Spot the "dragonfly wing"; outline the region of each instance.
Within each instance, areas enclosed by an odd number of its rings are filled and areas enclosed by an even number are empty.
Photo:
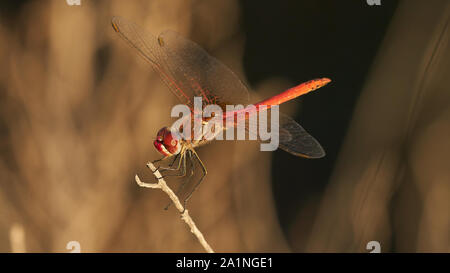
[[[278,147],[294,155],[309,158],[320,158],[325,156],[325,151],[317,140],[312,136],[299,124],[289,116],[279,112],[278,134],[271,131],[271,138],[279,137]],[[245,128],[248,134],[249,139],[257,139],[261,140],[259,137],[258,126],[249,127],[248,118],[245,122]],[[267,111],[268,128],[272,120],[271,111],[264,110]],[[232,126],[237,127],[236,122]],[[260,110],[259,115],[263,112]]]
[[[120,17],[112,17],[112,23],[113,27],[128,44],[138,52],[140,56],[152,66],[173,93],[179,98],[182,103],[186,104],[192,108],[194,96],[202,97],[204,104],[227,104],[236,102],[245,103],[248,101],[248,93],[247,89],[236,75],[218,60],[211,56],[197,44],[172,31],[166,31],[156,37],[146,32],[140,27],[134,23]]]
[[[171,66],[171,70],[176,71],[184,85],[189,86],[196,96],[202,97],[205,104],[216,104],[223,107],[228,104],[247,104],[249,100],[249,96],[248,89],[234,73],[220,61],[210,55],[198,45],[192,41],[184,38],[179,34],[173,31],[167,30],[160,34],[158,38],[162,43],[171,61],[169,65]]]
[[[294,155],[309,158],[320,158],[325,156],[325,151],[317,140],[312,136],[299,124],[294,120],[285,114],[279,113],[280,122],[279,125],[279,147],[284,150]]]
[[[146,32],[139,26],[132,22],[120,17],[113,17],[111,22],[114,29],[131,47],[135,49],[138,54],[155,70],[163,81],[182,103],[186,104],[192,108],[193,104],[192,97],[193,99],[194,93],[188,87],[188,86],[179,81],[180,76],[175,69],[173,70],[169,55],[167,51],[163,46],[162,48],[159,40],[154,36]]]

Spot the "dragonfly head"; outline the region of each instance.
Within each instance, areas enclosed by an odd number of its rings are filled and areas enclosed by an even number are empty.
[[[165,156],[169,156],[177,154],[181,151],[181,146],[180,139],[179,135],[174,132],[172,132],[170,128],[166,127],[162,127],[158,132],[155,140],[154,143],[155,148],[162,154]]]

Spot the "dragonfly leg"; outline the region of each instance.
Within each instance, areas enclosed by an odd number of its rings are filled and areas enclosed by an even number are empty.
[[[184,151],[181,155],[177,168],[171,169],[169,170],[174,171],[179,171],[179,173],[171,174],[167,174],[162,176],[161,178],[169,177],[171,176],[180,177],[184,177],[186,174],[186,154]],[[168,171],[168,169],[164,170],[162,171]]]
[[[182,159],[184,152],[185,149],[182,149],[180,153],[176,154],[174,160],[167,166],[169,167],[158,166],[155,171],[160,170],[161,174],[164,171],[177,171],[179,170],[181,165]],[[154,161],[153,163],[161,161],[169,158],[171,156],[166,156],[166,157]],[[172,168],[179,157],[180,159],[178,165],[176,168]],[[180,157],[181,154],[181,159]]]
[[[153,166],[155,163],[159,163],[158,162],[166,160],[166,159],[169,157],[165,156],[161,158],[153,161],[152,162]],[[158,166],[153,173],[154,173],[159,170],[160,166]]]
[[[169,168],[163,168],[165,169],[169,169],[173,166],[177,159],[180,155],[181,154],[177,154],[174,159],[169,165]]]
[[[172,168],[178,158],[179,158],[181,153],[178,153],[175,157],[173,161],[167,166],[169,167],[165,167],[159,166],[158,169],[161,169],[161,173],[162,171],[173,170],[178,170],[180,167],[180,163],[177,168]]]
[[[197,161],[201,167],[202,169],[203,174],[202,176],[185,199],[184,200],[184,209],[186,209],[186,204],[188,200],[192,197],[192,195],[201,183],[206,175],[207,175],[207,170],[205,166],[196,152],[193,149],[191,150]]]
[[[189,157],[190,169],[190,173],[189,177],[185,179],[177,190],[176,195],[178,196],[179,194],[185,186],[191,179],[194,174],[194,166],[195,166],[193,162],[192,152],[189,149],[187,152]],[[170,206],[173,203],[171,202],[170,201],[164,209],[167,210]]]

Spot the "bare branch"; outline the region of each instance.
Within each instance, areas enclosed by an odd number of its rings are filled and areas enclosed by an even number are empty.
[[[175,206],[181,214],[181,217],[184,221],[189,227],[191,232],[195,235],[200,243],[206,251],[210,253],[214,253],[213,249],[210,246],[205,239],[203,235],[197,227],[195,223],[190,216],[187,209],[184,208],[179,199],[169,186],[168,186],[158,170],[157,170],[153,164],[149,162],[147,166],[153,173],[157,179],[159,183],[148,183],[141,181],[137,174],[135,177],[135,180],[140,187],[143,187],[155,189],[160,189],[166,193],[173,202]]]

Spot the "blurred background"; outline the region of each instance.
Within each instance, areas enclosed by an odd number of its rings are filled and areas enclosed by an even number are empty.
[[[0,13],[0,252],[67,252],[68,241],[79,241],[82,252],[200,252],[204,251],[173,208],[164,210],[169,198],[159,190],[139,188],[134,180],[135,173],[148,183],[155,180],[144,164],[160,157],[151,143],[157,131],[175,120],[170,118],[171,105],[179,103],[154,72],[120,38],[110,26],[111,16],[118,15],[135,22],[154,36],[169,28],[196,42],[228,66],[250,87],[251,101],[255,102],[312,78],[329,77],[333,82],[318,91],[282,105],[280,110],[291,115],[322,144],[327,154],[325,158],[313,160],[296,157],[282,151],[260,153],[258,142],[218,141],[197,150],[208,170],[208,176],[188,204],[190,214],[214,250],[221,252],[365,252],[368,241],[379,241],[382,252],[450,252],[450,206],[450,57],[449,34],[450,2],[446,0],[381,1],[381,5],[368,5],[367,1],[299,0],[196,0],[106,1],[81,0],[81,5],[68,6],[67,1],[1,1]],[[168,179],[168,183],[176,189],[181,179]]]

